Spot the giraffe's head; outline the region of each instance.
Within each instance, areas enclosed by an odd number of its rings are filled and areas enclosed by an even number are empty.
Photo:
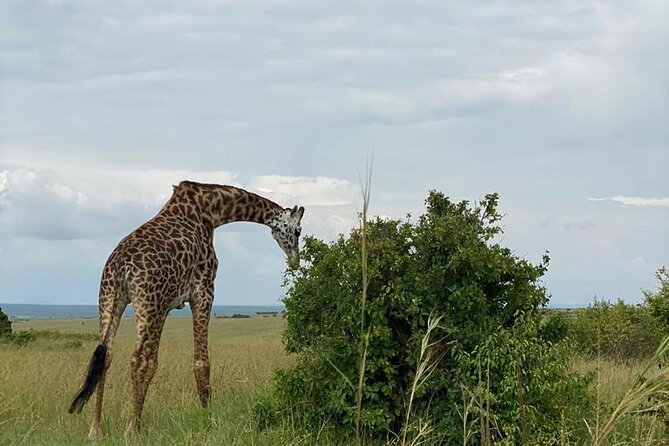
[[[289,265],[293,265],[299,261],[299,239],[301,232],[301,228],[300,223],[304,213],[304,207],[294,206],[292,209],[288,208],[281,211],[273,217],[269,225],[272,231],[272,235],[288,258]]]

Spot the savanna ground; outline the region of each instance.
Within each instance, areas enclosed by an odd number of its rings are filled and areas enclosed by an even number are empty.
[[[211,380],[214,393],[210,411],[201,410],[198,405],[192,369],[192,334],[190,318],[169,318],[164,331],[159,354],[159,367],[148,394],[143,419],[143,432],[130,442],[134,444],[215,444],[248,445],[303,444],[306,440],[282,429],[260,432],[255,429],[251,414],[255,396],[266,389],[272,370],[289,362],[279,339],[284,321],[279,316],[244,319],[212,319],[210,326]],[[0,345],[0,445],[65,445],[90,444],[86,439],[92,408],[91,400],[81,415],[74,416],[67,413],[68,404],[81,383],[89,358],[97,342],[93,340],[83,342],[81,347],[46,338],[26,346]],[[125,444],[124,433],[130,410],[129,358],[134,344],[134,321],[124,318],[113,346],[113,362],[107,378],[103,416],[104,439],[100,444]],[[65,333],[97,333],[97,319],[80,320],[39,320],[14,323],[14,330],[55,330]]]
[[[213,396],[209,411],[198,407],[192,370],[191,319],[186,317],[168,319],[161,342],[158,369],[145,404],[142,433],[128,440],[123,436],[130,412],[129,360],[134,341],[134,321],[127,319],[123,321],[113,347],[113,362],[107,380],[103,418],[104,439],[98,444],[205,445],[321,445],[347,444],[325,432],[309,433],[293,428],[289,418],[281,425],[259,430],[253,414],[253,407],[258,396],[268,393],[272,370],[291,363],[281,344],[283,318],[255,316],[249,319],[213,318],[210,325],[211,377]],[[96,341],[71,342],[44,337],[26,346],[0,345],[0,445],[63,445],[92,444],[86,440],[93,403],[89,402],[81,416],[67,414],[67,407],[79,386]],[[603,423],[609,410],[623,397],[640,368],[640,364],[626,364],[602,361],[577,359],[572,366],[579,371],[596,373],[598,377],[592,384],[598,388]],[[630,416],[618,424],[615,444],[659,444],[662,433],[662,423],[647,416]],[[64,333],[93,334],[97,332],[97,319],[79,320],[39,320],[13,323],[15,331],[34,330],[52,330]]]

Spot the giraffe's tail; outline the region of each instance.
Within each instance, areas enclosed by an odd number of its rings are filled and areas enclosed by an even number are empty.
[[[107,352],[107,346],[103,344],[99,344],[92,355],[88,368],[84,383],[74,398],[69,409],[69,413],[80,413],[88,400],[94,391],[104,371]]]

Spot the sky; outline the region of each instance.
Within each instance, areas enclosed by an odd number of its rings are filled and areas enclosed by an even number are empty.
[[[121,238],[158,212],[174,185],[183,179],[237,185],[289,206],[304,205],[303,233],[331,240],[355,227],[361,203],[360,178],[373,152],[372,214],[395,218],[421,215],[428,190],[439,189],[454,200],[479,200],[488,192],[499,192],[505,232],[499,242],[535,263],[547,249],[552,261],[544,281],[554,306],[587,305],[594,298],[642,301],[642,290],[656,288],[654,272],[669,261],[669,2],[662,0],[614,1],[353,1],[62,1],[7,0],[0,3],[0,303],[96,304],[100,274],[106,258]],[[266,226],[237,222],[217,229],[214,239],[219,261],[215,304],[277,304],[285,292],[281,285],[286,263]]]

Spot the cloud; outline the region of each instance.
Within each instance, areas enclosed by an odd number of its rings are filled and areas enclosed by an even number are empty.
[[[500,71],[491,70],[457,75],[447,75],[419,85],[404,85],[349,87],[341,89],[341,96],[351,109],[361,111],[383,121],[405,123],[441,120],[456,117],[491,113],[501,108],[526,107],[547,101],[569,104],[574,107],[597,110],[619,103],[632,91],[633,78],[629,68],[613,57],[593,51],[555,49],[550,53],[536,57],[533,65],[504,69]]]
[[[483,75],[475,78],[467,77],[437,81],[430,85],[417,87],[389,88],[368,87],[346,88],[342,90],[343,99],[352,107],[382,119],[401,122],[429,121],[485,112],[493,110],[502,104],[512,105],[529,103],[539,98],[547,91],[549,86],[544,79],[544,70],[530,67],[516,70],[507,70],[497,74]]]
[[[636,267],[643,267],[647,266],[647,263],[643,256],[638,256],[634,258],[633,258],[631,262],[632,265]]]
[[[139,170],[93,166],[55,166],[50,169],[30,167],[10,167],[0,171],[0,218],[3,222],[0,237],[29,237],[53,240],[99,237],[126,233],[156,213],[172,193],[172,186],[185,179],[202,182],[243,186],[236,173],[227,171]],[[331,237],[348,228],[350,216],[356,216],[352,204],[356,195],[355,187],[349,181],[328,177],[293,177],[274,175],[264,175],[251,178],[249,188],[285,206],[300,204],[308,208],[305,225],[320,236]],[[241,247],[231,238],[231,246]]]
[[[52,240],[64,240],[80,238],[93,238],[121,234],[137,226],[150,217],[171,194],[173,185],[184,179],[207,182],[235,183],[235,175],[229,171],[201,172],[168,170],[164,171],[154,170],[144,171],[117,168],[54,166],[50,169],[13,166],[0,171],[0,218],[3,224],[0,230],[0,238],[28,237]]]
[[[663,198],[652,198],[636,197],[618,196],[613,197],[595,198],[588,198],[589,201],[597,202],[604,201],[611,201],[619,203],[624,206],[641,207],[669,207],[669,197]]]
[[[0,199],[1,201],[6,194],[6,192],[8,181],[9,171],[0,171]]]
[[[562,228],[567,232],[580,231],[585,231],[597,227],[597,224],[591,221],[583,220],[571,220],[569,221],[565,221],[561,223]]]
[[[298,203],[302,205],[323,206],[340,206],[352,204],[356,196],[357,191],[353,184],[348,181],[329,177],[293,177],[274,175],[265,175],[254,178],[251,183],[252,188],[278,202],[285,203]]]
[[[330,177],[294,177],[274,175],[264,175],[253,178],[251,182],[251,189],[285,206],[291,206],[297,204],[307,207],[302,224],[306,234],[314,235],[320,238],[331,239],[342,233],[346,233],[357,224],[357,210],[355,205],[359,192],[358,187],[349,181]]]
[[[94,238],[117,233],[124,225],[146,214],[149,207],[140,201],[126,200],[119,202],[103,199],[101,195],[93,190],[79,189],[53,170],[39,170],[20,167],[2,171],[2,176],[6,178],[0,197],[0,219],[2,223],[0,230],[0,238],[8,239],[25,237],[47,240],[67,240],[85,238]],[[118,192],[120,183],[108,185],[108,197],[113,198]]]

